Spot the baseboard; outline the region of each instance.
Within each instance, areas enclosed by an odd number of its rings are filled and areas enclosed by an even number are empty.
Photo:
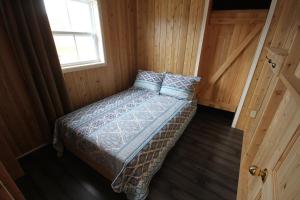
[[[48,143],[44,143],[46,144],[43,144],[30,150],[31,151],[26,152],[23,154],[15,158],[17,159],[17,160],[24,157],[29,154],[46,146],[50,144]]]

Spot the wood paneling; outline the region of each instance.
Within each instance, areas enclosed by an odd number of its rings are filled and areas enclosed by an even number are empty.
[[[261,107],[265,96],[269,87],[273,76],[273,72],[270,67],[265,58],[266,56],[273,57],[273,60],[277,58],[271,55],[269,49],[280,49],[283,51],[288,52],[293,42],[295,37],[295,33],[297,33],[299,24],[300,23],[296,21],[300,18],[299,8],[300,10],[300,5],[299,1],[293,0],[289,0],[285,4],[281,1],[278,2],[268,35],[262,52],[258,63],[248,92],[239,117],[236,127],[245,131],[246,132],[253,132],[249,129],[254,129],[257,125],[257,119],[261,111]],[[257,112],[256,116],[250,117],[250,112]]]
[[[300,160],[298,154],[300,149],[298,148],[300,131],[300,94],[299,85],[300,81],[297,77],[285,72],[290,71],[295,72],[300,58],[300,32],[298,31],[295,36],[293,44],[282,67],[279,74],[275,76],[275,84],[271,83],[271,87],[275,85],[274,89],[267,89],[272,94],[270,99],[264,100],[262,107],[267,104],[266,109],[263,109],[263,113],[259,119],[258,125],[254,132],[251,140],[248,145],[245,156],[243,158],[243,162],[251,163],[268,169],[271,175],[263,186],[259,180],[254,177],[248,177],[248,199],[253,199],[261,191],[262,195],[262,199],[298,199],[300,194],[298,174],[300,173],[299,165]],[[242,167],[248,167],[243,164]]]
[[[262,187],[257,186],[257,181],[248,178],[247,170],[250,164],[259,164],[263,167],[268,167],[272,174],[278,176],[275,174],[281,170],[279,166],[287,166],[282,162],[291,163],[290,167],[300,161],[296,159],[294,160],[284,159],[290,157],[289,152],[294,148],[291,144],[296,141],[294,136],[299,135],[299,116],[300,96],[299,79],[296,74],[300,59],[299,55],[300,37],[299,24],[300,26],[300,2],[295,0],[278,0],[275,11],[262,53],[261,53],[259,61],[242,109],[241,114],[238,120],[237,127],[244,130],[245,135],[243,143],[243,148],[240,177],[244,179],[239,181],[238,199],[245,199],[248,194],[252,197],[257,195],[257,190],[262,190],[262,200],[266,192],[269,196],[272,191],[272,185],[281,187],[272,194],[280,196],[284,194],[287,199],[289,195],[294,195],[291,199],[300,194],[298,189],[293,188],[293,184],[299,184],[291,175],[290,169],[284,168],[283,172],[285,180],[289,179],[287,189],[281,190],[284,185],[276,185],[277,183],[282,184],[281,179],[272,179]],[[277,64],[274,70],[267,60],[266,56]],[[277,148],[270,151],[267,149],[275,147]],[[268,156],[261,153],[270,152]],[[270,197],[270,199],[277,199],[277,197]],[[291,185],[289,181],[295,181]],[[247,185],[250,186],[247,192]],[[273,162],[268,162],[271,158]],[[299,170],[294,173],[299,173]],[[270,186],[270,189],[265,188]]]
[[[195,71],[197,71],[197,66],[196,62],[203,16],[205,0],[137,0],[137,66],[142,69],[163,72],[167,71],[170,72],[187,75],[194,75]]]
[[[101,0],[100,3],[103,27],[105,46],[105,50],[107,61],[107,65],[96,68],[79,71],[65,73],[64,75],[65,81],[73,109],[83,106],[118,92],[129,87],[132,83],[136,74],[136,42],[135,44],[136,36],[136,0]]]
[[[267,14],[267,10],[251,10],[242,11],[237,10],[233,11],[212,11],[208,23],[204,39],[204,44],[201,57],[201,62],[199,68],[199,74],[202,78],[199,86],[198,95],[198,100],[200,104],[214,107],[234,112],[236,110],[251,64],[258,42],[259,36]]]
[[[278,101],[271,98],[268,103],[268,107],[264,112],[259,126],[264,126],[264,129],[260,128],[255,132],[255,136],[264,135],[260,140],[256,140],[255,144],[250,143],[250,148],[247,152],[247,156],[252,157],[250,163],[257,165],[268,170],[271,176],[267,177],[267,181],[265,184],[261,184],[261,179],[259,178],[248,176],[248,199],[250,200],[255,199],[258,193],[262,192],[262,200],[275,199],[298,199],[300,194],[299,182],[298,175],[300,173],[300,169],[296,167],[300,162],[298,154],[300,149],[296,147],[299,142],[300,128],[300,101],[296,100],[300,98],[299,94],[293,94],[286,84],[289,84],[289,80],[283,81],[284,77],[280,75],[277,85],[273,91],[277,94],[277,90],[282,90],[282,98]],[[267,125],[264,121],[268,121]],[[298,53],[298,58],[300,57]]]

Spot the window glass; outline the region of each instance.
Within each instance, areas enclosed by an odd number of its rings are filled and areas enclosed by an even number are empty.
[[[72,62],[77,61],[77,55],[75,41],[73,35],[54,35],[54,38],[58,54],[59,58],[61,64],[74,63]]]
[[[52,30],[55,31],[66,31],[71,30],[71,27],[69,22],[67,9],[66,2],[63,0],[44,0],[45,4],[46,10],[50,24]]]
[[[76,41],[78,49],[78,56],[80,61],[91,60],[91,61],[94,60],[94,61],[97,60],[97,51],[94,39],[92,36],[77,35],[75,38],[76,38]]]
[[[68,5],[70,18],[71,24],[73,31],[80,32],[93,32],[92,23],[92,15],[91,11],[90,4],[88,3],[73,1],[69,1]]]
[[[97,2],[96,0],[44,0],[46,10],[50,24],[60,62],[63,68],[87,64],[104,63],[104,56],[103,47],[99,14]]]

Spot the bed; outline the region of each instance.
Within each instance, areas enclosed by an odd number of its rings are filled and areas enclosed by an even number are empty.
[[[61,155],[65,147],[86,162],[104,176],[113,182],[111,185],[114,191],[119,193],[124,192],[129,200],[142,200],[146,198],[148,193],[148,187],[152,177],[160,168],[168,152],[180,137],[196,111],[196,105],[193,101],[187,100],[181,100],[170,96],[162,95],[149,90],[132,87],[129,89],[82,108],[66,115],[60,118],[56,121],[54,135],[54,147]]]

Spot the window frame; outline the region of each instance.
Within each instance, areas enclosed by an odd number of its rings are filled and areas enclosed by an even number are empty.
[[[55,35],[62,35],[73,36],[74,41],[75,43],[76,51],[78,54],[77,47],[75,36],[77,35],[86,36],[90,36],[93,38],[96,51],[98,59],[94,60],[82,61],[63,64],[60,63],[62,72],[65,73],[69,72],[82,70],[87,69],[100,67],[105,66],[107,65],[107,61],[105,44],[104,40],[102,16],[101,5],[101,0],[71,0],[74,1],[81,2],[89,4],[90,14],[93,29],[92,32],[88,32],[66,31],[55,31],[51,30],[53,39]],[[94,9],[98,9],[98,19],[99,25],[97,25],[96,26]],[[102,45],[102,57],[100,54],[100,45]],[[95,30],[95,28],[98,28],[99,26],[100,30]],[[65,0],[66,4],[68,0]]]

